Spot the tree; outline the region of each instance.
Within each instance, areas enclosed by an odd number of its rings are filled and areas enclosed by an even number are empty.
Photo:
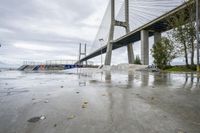
[[[175,52],[173,43],[167,38],[166,37],[162,37],[160,41],[153,45],[152,50],[151,48],[151,53],[154,59],[154,64],[157,65],[158,68],[163,69],[167,66],[170,65],[171,61],[175,58],[176,58],[176,52]]]
[[[191,65],[194,65],[194,50],[195,52],[194,42],[196,38],[195,29],[195,22],[194,24],[195,17],[195,13],[194,15],[195,9],[195,5],[190,2],[194,0],[188,0],[190,1],[186,1],[187,6],[186,9],[181,11],[176,15],[170,18],[168,22],[170,26],[170,27],[174,28],[169,32],[171,34],[172,40],[176,49],[177,53],[181,54],[180,55],[184,54],[186,66],[189,67],[188,59],[188,55],[190,51],[191,57]]]
[[[188,32],[187,37],[187,41],[189,48],[191,52],[191,65],[194,66],[194,53],[195,49],[194,42],[196,39],[196,34],[195,23],[194,21],[196,17],[195,14],[196,11],[195,4],[190,5],[186,6],[189,8],[187,8],[189,15],[189,21],[187,25],[186,23],[187,30],[187,34]],[[188,1],[192,1],[194,0],[190,0]]]
[[[138,64],[141,65],[141,61],[139,56],[137,55],[134,61],[134,64]]]

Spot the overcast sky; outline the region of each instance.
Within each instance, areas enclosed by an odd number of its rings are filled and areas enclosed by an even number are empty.
[[[88,51],[89,51],[105,12],[108,4],[109,0],[0,0],[0,42],[2,46],[0,49],[0,64],[10,64],[21,65],[23,61],[38,61],[53,60],[68,59],[77,60],[78,56],[78,47],[80,42],[88,44]],[[112,64],[124,63],[128,63],[126,46],[117,50],[113,51],[113,57]],[[139,42],[134,44],[134,49],[135,55],[140,55],[140,48]],[[160,7],[161,12],[163,10],[162,6],[156,6],[159,4],[156,0],[152,3],[157,7]],[[97,57],[92,60],[100,62],[100,57]],[[148,5],[146,5],[147,11],[150,9]],[[152,58],[150,58],[150,63],[152,62]],[[160,4],[164,3],[160,0]],[[144,7],[143,3],[139,3]],[[182,1],[180,0],[174,0],[177,1]],[[138,8],[141,6],[137,6]]]
[[[107,0],[0,0],[0,42],[2,46],[0,49],[0,61],[9,64],[21,64],[23,60],[37,60],[35,61],[54,59],[77,59],[78,49],[78,44],[81,42],[90,45],[94,38],[102,18],[107,6],[108,2]]]

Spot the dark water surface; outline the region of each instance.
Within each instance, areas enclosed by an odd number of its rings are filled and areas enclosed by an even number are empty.
[[[75,69],[63,72],[33,73],[28,73],[16,71],[4,71],[0,72],[0,133],[200,133],[200,85],[198,75],[194,74],[180,74],[158,73],[130,72],[95,72],[91,69],[81,73],[80,74]]]

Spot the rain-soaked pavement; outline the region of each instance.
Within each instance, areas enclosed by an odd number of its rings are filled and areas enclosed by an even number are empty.
[[[77,74],[75,69],[70,71],[46,73],[28,73],[16,71],[4,71],[0,72],[0,133],[200,133],[200,94],[199,79],[196,74],[180,74],[158,73],[154,73],[134,72],[130,73],[122,72],[90,73]]]

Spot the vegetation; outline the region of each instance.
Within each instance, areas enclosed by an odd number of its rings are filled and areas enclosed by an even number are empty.
[[[170,27],[175,27],[169,32],[169,36],[171,40],[172,41],[177,54],[180,56],[184,55],[185,59],[185,63],[188,68],[191,66],[192,68],[194,65],[194,50],[195,52],[194,41],[196,40],[195,25],[194,21],[195,19],[195,5],[192,5],[188,4],[186,11],[180,11],[177,15],[170,18],[169,21]],[[191,56],[190,63],[192,64],[189,64],[189,59],[188,61],[189,54],[191,55],[190,58]]]
[[[152,55],[154,58],[154,62],[160,69],[168,71],[174,71],[183,72],[181,71],[188,72],[195,71],[196,67],[194,63],[194,59],[195,47],[194,43],[196,39],[196,32],[195,27],[196,25],[194,21],[195,19],[195,4],[190,4],[191,1],[194,1],[192,0],[187,0],[186,3],[187,5],[186,10],[182,10],[178,12],[175,16],[172,16],[168,19],[169,29],[173,28],[168,33],[168,37],[162,38],[158,43],[154,44],[153,48],[151,50]],[[184,56],[186,66],[170,66],[170,63],[174,58]]]
[[[185,66],[172,66],[174,67],[171,66],[167,68],[166,67],[165,71],[170,72],[192,72],[196,70],[196,67],[192,68],[189,68]]]
[[[134,61],[134,64],[138,64],[141,65],[141,60],[139,56],[137,55]]]
[[[168,38],[164,37],[160,39],[160,41],[153,45],[153,48],[151,49],[151,53],[154,58],[154,64],[158,66],[157,67],[161,69],[165,69],[168,65],[169,66],[171,61],[175,58],[176,58],[176,52],[175,52],[173,44]]]

